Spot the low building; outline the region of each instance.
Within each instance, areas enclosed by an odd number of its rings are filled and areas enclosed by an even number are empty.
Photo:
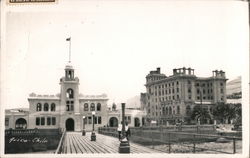
[[[130,108],[126,108],[125,111],[125,118],[124,118],[126,123],[128,123],[128,126],[133,127],[139,127],[145,125],[145,121],[146,111],[140,110],[141,109]],[[120,108],[119,110],[111,111],[109,112],[108,117],[109,123],[108,121],[108,126],[111,127],[117,127],[120,122],[121,124],[122,120],[122,112]]]
[[[5,110],[5,129],[26,129],[29,127],[27,127],[29,119],[28,116],[29,118],[29,109],[27,108],[23,108],[19,109],[11,109]]]

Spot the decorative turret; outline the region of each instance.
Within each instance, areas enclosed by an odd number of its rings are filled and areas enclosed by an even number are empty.
[[[213,72],[213,77],[225,78],[226,76],[225,77],[225,72],[221,70],[220,71],[216,70],[214,71]]]
[[[73,66],[69,63],[68,63],[65,68],[65,79],[66,81],[73,80],[74,80],[74,71]]]
[[[173,70],[173,75],[194,75],[194,69],[183,67],[184,68],[174,69]]]

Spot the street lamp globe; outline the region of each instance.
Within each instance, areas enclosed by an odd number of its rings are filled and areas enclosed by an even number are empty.
[[[96,141],[96,135],[94,131],[95,117],[95,111],[92,111],[92,116],[93,120],[92,123],[93,127],[91,135],[91,141]]]
[[[85,126],[85,116],[81,117],[83,118],[83,125],[82,136],[85,136],[86,135]]]

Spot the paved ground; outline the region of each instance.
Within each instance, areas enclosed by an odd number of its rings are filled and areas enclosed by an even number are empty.
[[[70,153],[76,154],[89,153],[99,153],[103,154],[106,153],[118,153],[120,141],[116,138],[108,136],[103,135],[96,133],[96,141],[90,141],[91,135],[90,131],[86,133],[86,136],[82,136],[81,132],[67,132],[65,137],[63,149],[63,153],[67,154]],[[155,150],[130,142],[130,152],[133,153],[162,153],[161,151]]]

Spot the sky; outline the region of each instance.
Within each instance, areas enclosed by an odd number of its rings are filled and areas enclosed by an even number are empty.
[[[80,80],[79,90],[82,94],[97,95],[104,93],[108,95],[110,105],[114,102],[126,102],[126,100],[146,91],[145,86],[146,76],[150,71],[160,67],[162,72],[168,76],[172,75],[172,68],[190,67],[195,69],[195,75],[199,77],[210,77],[214,69],[226,71],[226,76],[229,80],[246,74],[248,62],[248,12],[246,3],[234,1],[154,1],[147,0],[133,1],[113,1],[107,0],[95,1],[63,0],[54,5],[34,5],[6,6],[4,18],[1,24],[5,26],[2,32],[1,77],[1,104],[6,108],[13,108],[28,107],[27,97],[30,93],[43,94],[55,94],[60,93],[59,79],[64,75],[64,69],[69,59],[69,43],[65,39],[71,36],[71,62],[75,69],[75,74]]]

